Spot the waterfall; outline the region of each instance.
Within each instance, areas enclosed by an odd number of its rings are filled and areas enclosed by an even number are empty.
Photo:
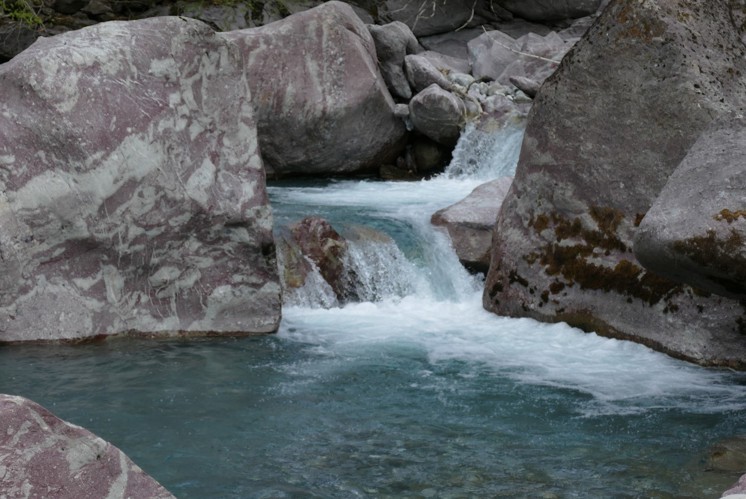
[[[347,283],[353,291],[354,301],[371,302],[395,300],[414,295],[434,300],[470,300],[483,287],[480,278],[470,275],[459,262],[445,232],[431,225],[430,218],[433,213],[464,198],[482,182],[514,173],[524,129],[512,124],[488,133],[469,123],[465,129],[454,151],[452,161],[443,174],[432,179],[414,182],[368,181],[330,181],[321,188],[318,182],[268,187],[278,223],[293,223],[311,213],[326,219],[347,238],[348,250],[344,261]],[[327,308],[343,306],[315,267],[302,287],[285,291],[284,302],[286,306],[315,308]],[[375,236],[376,231],[387,237]]]
[[[465,127],[453,153],[453,159],[445,171],[445,176],[449,178],[469,178],[487,181],[495,178],[514,175],[518,161],[524,128],[513,124],[507,124],[502,129],[485,131],[480,129],[474,122],[470,122]]]
[[[366,302],[377,302],[387,299],[404,297],[414,293],[417,287],[418,278],[416,269],[407,259],[393,240],[375,241],[366,240],[354,241],[348,241],[348,250],[345,260],[345,266],[347,270],[347,278],[359,301]]]

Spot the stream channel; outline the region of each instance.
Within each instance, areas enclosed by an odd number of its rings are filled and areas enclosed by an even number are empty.
[[[357,497],[530,498],[717,498],[739,475],[708,470],[707,451],[717,441],[746,431],[746,377],[741,373],[703,368],[667,357],[638,344],[599,337],[564,325],[498,317],[481,309],[481,278],[469,275],[459,264],[445,236],[428,223],[432,213],[461,199],[483,181],[513,172],[521,138],[521,131],[508,129],[488,139],[473,130],[463,136],[447,174],[422,182],[342,181],[271,183],[269,190],[277,225],[314,215],[325,217],[341,232],[359,223],[389,234],[397,244],[369,242],[351,246],[363,301],[337,307],[323,286],[311,286],[287,296],[280,333],[260,338],[146,341],[122,339],[84,345],[0,347],[0,392],[30,397],[64,419],[87,428],[117,446],[179,498],[352,498]]]

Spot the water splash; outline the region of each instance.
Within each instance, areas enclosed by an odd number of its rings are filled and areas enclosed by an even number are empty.
[[[378,302],[388,298],[400,298],[412,294],[416,291],[419,280],[415,267],[409,262],[393,240],[385,241],[348,241],[348,251],[346,255],[345,264],[349,286],[353,289],[358,301],[365,302]]]
[[[311,308],[331,308],[339,305],[337,297],[330,285],[328,284],[321,274],[315,262],[305,256],[302,256],[309,267],[303,285],[299,287],[288,286],[283,283],[283,304],[287,306],[291,306]],[[277,252],[279,274],[282,276],[285,274],[285,256],[282,250]]]

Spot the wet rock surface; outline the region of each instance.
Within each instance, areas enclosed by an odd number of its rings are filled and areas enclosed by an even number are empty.
[[[401,287],[410,284],[404,280],[391,283],[389,273],[407,273],[406,260],[390,236],[372,228],[354,225],[342,227],[339,231],[323,218],[310,216],[287,227],[281,227],[277,229],[279,259],[285,293],[284,300],[287,305],[304,306],[312,308],[331,308],[354,302],[375,302],[395,294],[403,295],[410,291]]]
[[[285,258],[285,268],[286,282],[292,287],[301,287],[305,282],[309,273],[314,268],[318,271],[325,281],[332,289],[339,300],[344,300],[349,293],[346,281],[345,261],[348,248],[347,242],[326,220],[316,217],[308,217],[289,227],[288,233],[289,237],[284,237],[286,254],[292,255],[292,259]],[[288,282],[287,277],[292,274],[299,276]],[[298,265],[290,265],[294,260]]]
[[[487,272],[490,262],[492,235],[500,208],[513,180],[512,177],[502,177],[479,186],[468,196],[460,202],[439,211],[432,215],[431,222],[435,225],[445,227],[458,257],[462,264],[472,272]]]

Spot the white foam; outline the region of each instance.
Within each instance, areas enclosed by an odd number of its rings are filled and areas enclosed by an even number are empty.
[[[587,334],[564,324],[542,324],[533,320],[504,318],[485,311],[481,304],[481,283],[462,268],[443,233],[436,231],[429,222],[432,213],[461,199],[491,175],[502,176],[516,159],[522,133],[512,131],[503,144],[480,137],[482,145],[491,143],[494,148],[477,151],[474,169],[419,182],[336,182],[326,187],[272,188],[273,202],[312,206],[336,206],[383,220],[391,220],[411,228],[421,244],[407,255],[418,274],[404,278],[419,283],[408,293],[389,292],[376,294],[376,302],[357,303],[329,310],[292,307],[284,308],[280,336],[289,340],[312,344],[319,353],[339,359],[358,359],[372,349],[384,349],[388,352],[405,351],[414,347],[435,367],[449,362],[461,370],[461,375],[486,372],[497,383],[507,380],[524,384],[554,387],[586,395],[587,404],[577,407],[580,414],[636,413],[656,408],[680,407],[692,411],[726,411],[746,408],[746,389],[737,381],[745,378],[722,371],[704,369],[676,360],[637,344]],[[473,132],[462,141],[462,150],[456,152],[456,161],[464,161],[469,141],[475,140]],[[402,270],[394,267],[390,279],[401,278]],[[379,272],[383,268],[372,260],[369,270]],[[379,291],[387,287],[378,280],[376,286]],[[333,361],[325,367],[335,369]]]
[[[411,348],[415,346],[425,352],[430,363],[459,362],[466,375],[475,367],[486,368],[496,380],[507,378],[520,383],[549,386],[581,392],[592,396],[592,402],[577,409],[583,415],[640,412],[655,408],[679,407],[701,412],[716,412],[746,408],[746,390],[732,382],[732,373],[705,369],[676,360],[635,343],[599,337],[562,324],[543,324],[530,319],[513,319],[496,316],[482,309],[480,293],[473,293],[469,300],[441,301],[415,296],[375,303],[352,304],[340,309],[314,310],[299,308],[285,308],[280,337],[320,346],[328,354],[351,358],[371,349]]]

